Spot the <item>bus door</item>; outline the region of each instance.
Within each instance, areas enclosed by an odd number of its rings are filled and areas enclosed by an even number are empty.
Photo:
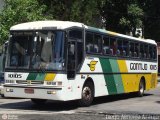
[[[67,52],[67,78],[70,79],[74,79],[76,74],[76,71],[80,70],[80,69],[82,62],[84,53],[83,40],[84,36],[83,38],[83,30],[79,29],[71,29],[70,31],[69,29],[68,36],[68,41],[67,45],[68,43]]]

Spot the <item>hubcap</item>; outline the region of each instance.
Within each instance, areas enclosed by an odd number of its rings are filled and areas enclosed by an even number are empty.
[[[83,98],[87,101],[89,101],[91,98],[91,89],[88,87],[84,87],[82,97],[83,95]]]

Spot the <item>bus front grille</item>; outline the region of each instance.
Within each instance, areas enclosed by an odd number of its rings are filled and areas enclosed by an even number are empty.
[[[40,85],[44,83],[44,81],[35,81],[23,80],[16,80],[16,83],[19,84],[25,84],[36,85]]]

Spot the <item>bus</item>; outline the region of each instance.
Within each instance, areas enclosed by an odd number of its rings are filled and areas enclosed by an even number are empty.
[[[0,94],[3,98],[4,96],[4,86],[3,88],[4,80],[4,71],[5,65],[6,55],[8,43],[8,41],[5,42],[5,43],[0,46]]]
[[[95,97],[120,94],[133,92],[140,96],[143,96],[145,90],[149,90],[157,86],[157,43],[153,40],[141,39],[109,31],[88,26],[82,23],[66,21],[35,21],[33,22],[21,23],[10,28],[10,34],[8,50],[5,69],[5,89],[4,93],[6,97],[27,98],[31,99],[32,102],[38,104],[42,104],[49,100],[64,101],[77,100],[80,106],[90,106]]]

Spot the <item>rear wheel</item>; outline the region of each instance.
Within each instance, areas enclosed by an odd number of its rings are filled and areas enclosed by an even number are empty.
[[[139,91],[137,93],[138,96],[141,97],[144,95],[145,85],[144,81],[142,79],[139,84]]]
[[[82,91],[81,99],[79,101],[79,105],[81,106],[85,106],[83,107],[88,106],[92,103],[94,96],[94,86],[92,82],[88,82],[84,84]]]
[[[41,105],[45,104],[47,100],[45,99],[31,99],[31,100],[34,104]]]

